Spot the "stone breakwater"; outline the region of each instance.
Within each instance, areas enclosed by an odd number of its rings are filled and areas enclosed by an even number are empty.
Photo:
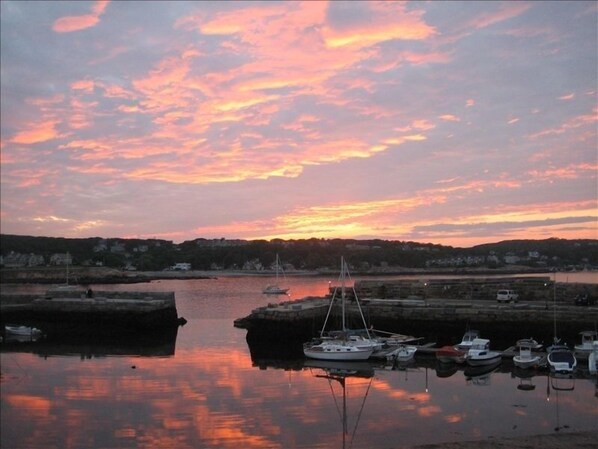
[[[68,332],[77,333],[88,332],[95,333],[99,332],[152,330],[176,328],[182,320],[178,317],[174,292],[94,292],[90,298],[84,290],[72,290],[62,291],[48,291],[45,295],[2,295],[0,302],[0,313],[2,324],[22,324],[38,327],[45,332],[54,333]]]
[[[465,329],[479,329],[484,338],[490,338],[495,344],[507,347],[520,338],[532,337],[549,344],[554,336],[556,322],[556,335],[570,344],[577,342],[579,331],[595,329],[598,325],[598,306],[583,307],[575,306],[570,298],[576,291],[594,293],[595,285],[545,285],[546,279],[519,282],[517,289],[524,299],[514,304],[498,304],[495,299],[496,288],[513,288],[513,278],[510,287],[504,287],[496,281],[487,290],[493,292],[490,298],[474,299],[463,298],[459,295],[455,298],[432,297],[426,292],[417,292],[412,281],[407,291],[405,281],[359,281],[355,286],[367,324],[378,330],[420,336],[440,344],[458,343]],[[329,298],[304,298],[303,300],[274,304],[256,309],[249,315],[235,321],[235,326],[246,329],[248,341],[274,342],[282,339],[306,341],[317,335],[324,322],[329,305]],[[349,299],[346,310],[350,326],[360,327],[359,311],[354,300]],[[473,290],[466,280],[460,280],[457,288],[435,287],[443,290],[462,291]],[[335,305],[331,313],[333,317],[340,315],[340,306]],[[485,284],[481,283],[474,290],[480,291]],[[554,300],[555,290],[557,294],[556,306]],[[381,288],[385,298],[380,298]]]

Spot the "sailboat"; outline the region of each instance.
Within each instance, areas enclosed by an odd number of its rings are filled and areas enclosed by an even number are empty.
[[[65,264],[66,272],[65,283],[52,286],[47,292],[48,294],[64,292],[77,293],[80,291],[80,287],[76,285],[70,284],[70,273],[69,268],[72,261],[72,257],[68,251],[65,255]]]
[[[383,344],[371,336],[366,324],[360,304],[353,287],[356,302],[363,324],[363,330],[357,331],[348,329],[346,323],[346,294],[345,281],[347,276],[350,278],[347,265],[341,256],[341,272],[340,276],[341,286],[340,296],[342,325],[340,330],[330,332],[326,334],[326,328],[332,309],[337,298],[338,287],[334,290],[326,318],[318,339],[304,344],[304,354],[308,357],[321,360],[367,360],[376,349],[380,349]]]
[[[272,294],[276,295],[285,294],[289,291],[289,288],[281,288],[278,283],[279,273],[281,271],[284,277],[284,271],[281,264],[278,254],[276,254],[275,271],[276,269],[276,283],[266,286],[263,291],[263,294]]]
[[[548,348],[548,353],[547,360],[551,370],[556,373],[561,373],[565,374],[572,373],[575,369],[577,365],[577,360],[572,350],[565,344],[561,344],[557,336],[556,313],[556,276],[555,276],[554,299],[554,344]]]

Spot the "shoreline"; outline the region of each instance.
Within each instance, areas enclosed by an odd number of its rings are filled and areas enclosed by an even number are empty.
[[[84,285],[89,284],[125,284],[151,282],[155,280],[186,279],[216,279],[220,277],[268,277],[275,276],[275,270],[216,270],[162,271],[127,271],[102,267],[76,267],[71,267],[69,275],[71,283]],[[502,276],[542,274],[546,275],[552,273],[547,270],[530,269],[529,267],[515,266],[508,269],[490,269],[486,268],[470,269],[424,269],[396,267],[363,271],[354,271],[352,275],[364,277],[371,276],[383,277],[398,276]],[[0,269],[0,284],[58,284],[65,283],[66,276],[64,267],[45,267],[41,268],[6,268]],[[339,271],[335,268],[323,268],[315,270],[294,270],[284,273],[289,278],[298,277],[337,276]]]

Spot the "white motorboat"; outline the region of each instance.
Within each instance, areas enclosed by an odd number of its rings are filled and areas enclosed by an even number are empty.
[[[494,351],[490,351],[489,346],[490,341],[486,339],[477,338],[472,341],[470,349],[468,351],[466,358],[466,363],[471,366],[476,366],[491,365],[501,361],[501,353]]]
[[[594,341],[598,340],[598,333],[594,331],[584,331],[579,334],[581,337],[581,343],[574,346],[575,352],[582,356],[588,356],[593,350],[593,345]]]
[[[537,342],[535,339],[531,338],[523,338],[525,339],[521,339],[516,342],[516,346],[518,349],[524,346],[529,346],[529,348],[533,351],[539,351],[543,348],[543,344]]]
[[[386,357],[388,361],[401,362],[405,362],[413,359],[417,350],[417,346],[407,345],[399,345],[397,348],[387,354]]]
[[[480,335],[479,331],[475,330],[470,330],[466,331],[463,337],[461,342],[457,345],[456,346],[457,349],[464,350],[468,350],[470,349],[472,345],[474,340],[480,337]]]
[[[531,344],[522,344],[519,348],[519,354],[513,357],[513,362],[515,366],[519,368],[526,369],[536,367],[540,364],[541,356],[532,353],[532,348]]]
[[[342,325],[340,330],[329,334],[325,333],[326,326],[335,302],[337,299],[337,289],[334,291],[326,317],[324,324],[320,333],[320,338],[308,343],[304,343],[304,356],[321,360],[365,360],[369,358],[375,350],[381,348],[381,343],[376,339],[371,336],[367,327],[356,292],[353,287],[354,298],[360,314],[363,325],[363,329],[358,332],[349,330],[346,325],[346,309],[345,305],[346,297],[345,280],[348,275],[350,277],[344,258],[341,258],[341,272],[340,276],[341,284],[340,300]]]
[[[284,277],[284,271],[281,263],[278,254],[276,254],[275,266],[276,278],[276,283],[266,286],[263,291],[263,294],[279,295],[286,294],[289,290],[289,288],[283,288],[279,286],[278,281],[279,276],[279,272],[283,272],[282,273]]]
[[[18,341],[22,342],[29,341],[35,341],[39,339],[42,335],[42,331],[40,329],[33,327],[21,325],[22,326],[12,325],[5,325],[5,336],[7,341]]]

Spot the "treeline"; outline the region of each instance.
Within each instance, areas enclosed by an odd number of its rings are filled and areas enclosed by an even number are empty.
[[[78,239],[24,236],[0,234],[0,248],[5,267],[12,254],[33,254],[43,256],[46,264],[50,263],[52,255],[59,253],[70,253],[73,265],[98,265],[117,268],[133,267],[138,270],[163,270],[182,262],[190,263],[193,269],[200,270],[227,269],[269,269],[278,254],[283,262],[301,270],[313,270],[325,268],[338,268],[340,256],[344,256],[353,267],[361,270],[389,268],[393,267],[422,268],[433,266],[435,261],[445,261],[445,266],[485,266],[491,268],[501,268],[507,255],[519,257],[518,265],[524,265],[561,268],[567,266],[598,267],[598,240],[569,240],[559,239],[507,241],[468,248],[457,248],[448,246],[410,242],[382,240],[322,239],[282,240],[253,240],[197,239],[177,244],[167,240],[153,239],[88,238]]]

